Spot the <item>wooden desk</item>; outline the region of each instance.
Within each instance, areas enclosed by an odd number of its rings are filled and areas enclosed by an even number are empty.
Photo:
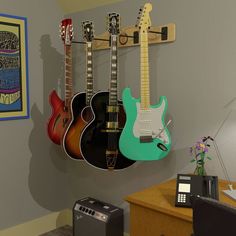
[[[130,203],[130,236],[190,236],[192,232],[192,208],[185,208],[175,207],[176,181],[175,179],[153,186],[144,190],[131,194],[124,199]],[[236,206],[236,202],[225,195],[220,190],[227,189],[227,182],[223,180],[219,180],[219,200],[234,206]]]

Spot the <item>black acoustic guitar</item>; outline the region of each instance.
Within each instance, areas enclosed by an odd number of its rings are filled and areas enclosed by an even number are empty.
[[[110,34],[111,46],[111,67],[110,88],[109,92],[98,92],[91,98],[90,105],[95,118],[85,127],[81,135],[80,144],[81,152],[84,158],[87,162],[95,167],[105,170],[118,170],[126,168],[132,165],[134,161],[128,159],[121,154],[118,148],[119,138],[126,119],[122,104],[118,99],[117,90],[117,75],[118,71],[117,66],[117,47],[119,32],[119,14],[111,13],[108,16],[109,23],[108,24],[108,30]]]

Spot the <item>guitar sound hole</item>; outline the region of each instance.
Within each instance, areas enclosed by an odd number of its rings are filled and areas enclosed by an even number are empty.
[[[63,127],[64,127],[68,124],[66,123],[70,120],[67,118],[63,118]]]
[[[58,123],[61,116],[59,113],[58,116],[57,116],[53,125],[53,129],[54,131],[57,124]]]
[[[92,120],[93,116],[92,112],[90,107],[86,107],[82,110],[81,115],[82,119],[87,123]]]

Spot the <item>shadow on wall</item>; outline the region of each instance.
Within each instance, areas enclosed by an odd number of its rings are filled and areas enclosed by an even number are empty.
[[[49,35],[43,35],[41,38],[41,57],[43,61],[43,81],[44,87],[43,102],[44,108],[43,115],[35,103],[32,107],[31,116],[34,126],[30,135],[29,141],[29,145],[32,155],[30,162],[29,187],[31,193],[35,201],[41,206],[49,210],[55,211],[66,207],[66,195],[65,184],[66,180],[65,176],[66,168],[66,160],[60,146],[53,144],[49,139],[47,135],[47,122],[50,116],[50,108],[48,98],[49,93],[62,78],[63,72],[63,57],[56,49],[52,47]]]
[[[111,172],[109,171],[103,171],[95,168],[89,165],[84,164],[83,168],[79,168],[82,163],[70,162],[68,164],[68,171],[70,190],[72,191],[73,197],[72,205],[74,201],[82,197],[90,196],[121,206],[124,202],[124,197],[131,193],[161,182],[172,177],[174,173],[181,171],[184,166],[190,161],[188,148],[184,149],[172,151],[166,158],[159,161],[138,162],[124,170]]]

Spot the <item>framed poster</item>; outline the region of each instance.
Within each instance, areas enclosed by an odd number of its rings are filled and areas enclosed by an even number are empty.
[[[27,27],[27,20],[25,17],[13,16],[0,13],[0,120],[17,119],[29,118],[29,106],[28,83],[28,62]]]

